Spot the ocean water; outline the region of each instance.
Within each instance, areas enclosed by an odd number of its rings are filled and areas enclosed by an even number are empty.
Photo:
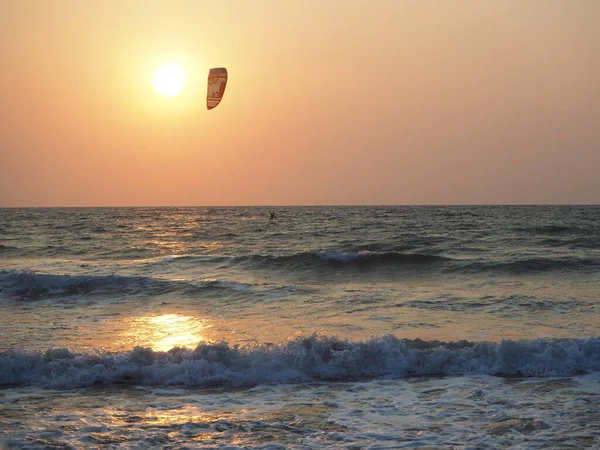
[[[83,208],[0,209],[0,448],[140,448],[382,449],[387,448],[600,448],[600,206],[494,206],[398,207]]]

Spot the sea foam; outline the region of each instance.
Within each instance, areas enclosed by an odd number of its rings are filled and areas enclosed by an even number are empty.
[[[318,334],[307,337],[295,337],[283,343],[246,346],[202,342],[194,349],[174,348],[167,352],[154,351],[149,348],[135,347],[132,351],[117,353],[74,353],[66,349],[52,349],[42,353],[27,353],[5,352],[0,355],[0,385],[31,385],[50,388],[66,388],[83,387],[101,384],[125,383],[149,385],[218,386],[249,386],[267,384],[307,383],[321,381],[348,381],[363,379],[478,374],[505,376],[567,376],[600,370],[600,339],[545,339],[516,341],[506,340],[500,343],[459,341],[449,342],[399,339],[390,335],[359,341],[354,341]]]

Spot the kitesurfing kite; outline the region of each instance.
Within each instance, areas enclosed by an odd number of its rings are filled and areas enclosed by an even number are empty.
[[[210,110],[216,107],[220,102],[223,97],[227,82],[228,75],[226,68],[213,68],[209,70],[207,90],[207,109]]]

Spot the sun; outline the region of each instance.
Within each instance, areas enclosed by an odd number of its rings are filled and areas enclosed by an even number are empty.
[[[167,97],[173,97],[178,95],[185,87],[187,74],[179,64],[175,63],[165,63],[156,68],[153,73],[152,82],[155,89],[160,95]]]

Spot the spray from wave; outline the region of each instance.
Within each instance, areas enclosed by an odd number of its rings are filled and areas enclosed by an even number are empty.
[[[296,337],[280,344],[266,344],[251,346],[231,346],[225,342],[211,344],[202,342],[194,349],[174,348],[167,352],[154,351],[148,348],[135,347],[132,351],[120,353],[73,353],[66,349],[51,349],[44,353],[25,353],[5,352],[0,355],[0,385],[31,385],[49,388],[72,388],[104,384],[125,383],[149,385],[218,386],[249,386],[263,384],[279,384],[383,378],[399,378],[413,376],[479,374],[503,376],[566,376],[600,370],[600,339],[544,339],[524,341],[504,341],[500,343],[460,341],[448,342],[399,339],[389,335],[361,341],[354,341],[318,334],[307,337]]]

